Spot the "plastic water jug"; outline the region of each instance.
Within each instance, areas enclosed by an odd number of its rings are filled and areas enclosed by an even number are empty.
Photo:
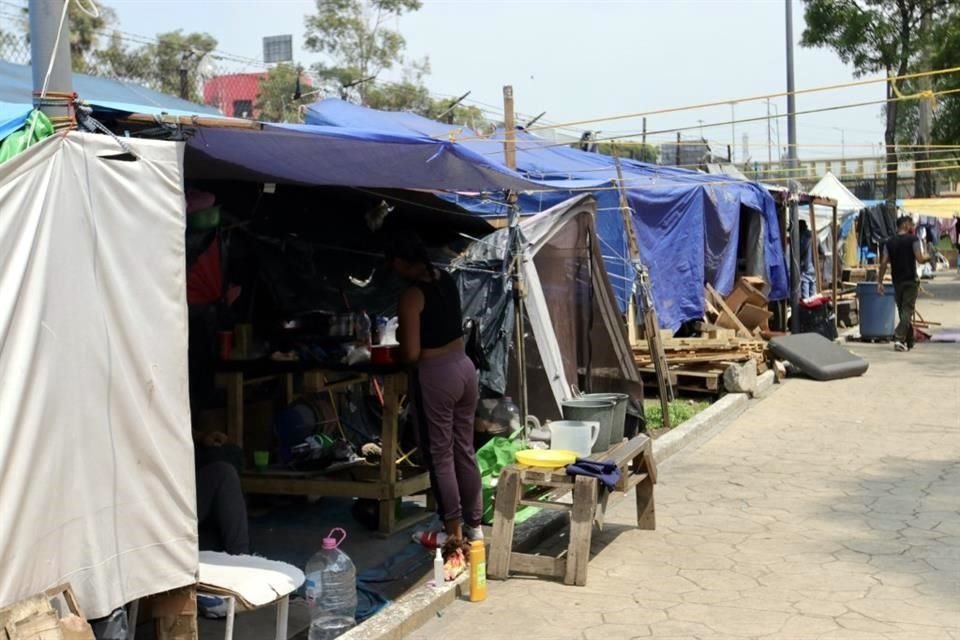
[[[307,563],[305,571],[305,595],[310,610],[311,622],[309,633],[309,640],[329,640],[338,636],[354,626],[357,605],[356,576],[355,566],[349,557],[338,548],[346,538],[346,531],[338,528],[332,530],[322,541],[322,548]],[[339,533],[340,539],[334,538]]]
[[[581,457],[591,456],[591,450],[596,441],[600,431],[600,422],[562,420],[548,423],[547,427],[551,433],[551,439],[550,448],[556,450],[563,450],[574,451]]]
[[[497,424],[497,435],[508,435],[516,432],[521,429],[519,409],[509,396],[505,396],[498,404],[493,413],[493,422]]]

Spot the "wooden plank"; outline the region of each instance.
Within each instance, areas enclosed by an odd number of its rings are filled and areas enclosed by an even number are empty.
[[[388,495],[396,496],[397,470],[396,462],[399,450],[399,425],[400,397],[405,391],[405,377],[402,373],[384,376],[382,422],[381,431],[382,453],[380,461],[380,481],[387,490]],[[380,504],[378,525],[380,532],[393,532],[396,519],[396,505],[392,501]]]
[[[534,500],[522,499],[520,501],[520,505],[541,508],[549,510],[562,511],[571,511],[572,505],[568,503],[562,503],[553,501],[539,500]]]
[[[559,577],[563,576],[568,565],[568,559],[563,557],[556,558],[549,556],[543,556],[519,553],[513,553],[510,562],[511,570],[516,573],[527,574],[550,577]]]
[[[811,239],[811,251],[815,272],[816,293],[823,293],[823,283],[819,255],[819,242],[816,224],[815,209],[814,204],[812,201],[809,206],[809,212]]]
[[[760,290],[766,283],[761,279],[744,276],[738,281],[737,288],[745,292],[747,298],[745,302],[756,306],[766,308],[769,302],[768,297]],[[753,284],[757,280],[763,284],[757,285]]]
[[[682,354],[668,357],[668,362],[671,366],[676,365],[698,363],[727,362],[742,362],[748,360],[752,355],[748,352],[726,352],[719,353],[692,355]],[[636,359],[637,366],[643,368],[650,368],[650,361],[645,359]]]
[[[650,476],[651,480],[655,485],[658,481],[658,472],[653,450],[653,444],[651,440],[648,440],[647,446],[644,450],[642,460],[644,471]]]
[[[396,498],[401,498],[417,494],[426,491],[430,489],[430,478],[428,472],[423,472],[413,476],[397,482],[391,486],[391,497]]]
[[[264,475],[255,473],[242,473],[241,481],[244,492],[250,494],[305,496],[346,497],[353,497],[380,500],[390,500],[391,488],[378,482],[368,482],[337,480],[321,477],[302,478]]]
[[[625,465],[632,461],[637,455],[641,453],[650,446],[651,440],[647,435],[640,434],[624,442],[613,448],[604,454],[599,454],[601,459],[611,459],[619,466]]]
[[[590,554],[594,511],[597,503],[597,490],[598,484],[595,478],[583,476],[576,476],[574,492],[574,506],[571,516],[570,536],[566,564],[564,583],[570,585],[585,586],[587,579],[587,570]]]
[[[662,344],[665,351],[680,351],[696,349],[733,350],[742,348],[744,340],[740,338],[727,338],[691,337],[689,338],[673,338],[668,340],[664,340]],[[634,349],[635,352],[648,353],[648,346],[643,344]]]
[[[729,316],[729,320],[734,326],[728,328],[733,328],[737,330],[738,334],[746,338],[751,338],[752,334],[743,324],[726,303],[723,297],[707,282],[706,287],[709,296],[712,296],[714,304],[722,311],[721,318],[725,316]]]
[[[303,386],[304,391],[309,393],[336,392],[349,389],[357,385],[367,382],[369,378],[365,375],[356,376],[331,382],[327,380],[327,372],[320,370],[312,370],[304,373]]]
[[[606,510],[608,506],[611,491],[602,487],[599,489],[601,496],[600,494],[599,502],[594,513],[594,522],[602,532],[605,519]],[[626,475],[622,471],[621,476]]]
[[[648,530],[655,530],[656,522],[654,488],[657,477],[657,471],[651,443],[633,462],[635,471],[643,470],[647,477],[637,484],[634,490],[635,494],[637,513],[637,522],[638,528]]]
[[[226,423],[225,428],[229,442],[243,448],[244,432],[244,376],[242,372],[217,373],[217,384],[225,390],[226,396]]]
[[[656,530],[654,487],[652,480],[648,479],[638,484],[635,489],[636,495],[637,517],[637,524],[638,528],[646,530]]]
[[[487,568],[489,577],[496,579],[505,579],[509,577],[511,566],[511,560],[516,511],[520,495],[520,472],[512,467],[507,467],[501,472],[494,503],[495,508],[490,555]]]
[[[741,308],[739,312],[738,317],[745,327],[752,331],[757,328],[763,328],[768,326],[769,319],[773,315],[764,307],[759,307],[749,303],[745,303]]]
[[[160,123],[174,125],[193,127],[222,128],[258,130],[263,129],[258,121],[235,118],[192,116],[175,116],[167,114],[143,114],[133,113],[120,120],[121,123],[155,124]]]

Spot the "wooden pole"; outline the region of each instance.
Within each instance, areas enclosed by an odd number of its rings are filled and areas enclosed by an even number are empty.
[[[620,160],[617,153],[616,145],[613,143],[612,147],[616,170],[620,208],[633,266],[638,270],[638,277],[644,297],[644,326],[649,351],[654,363],[662,414],[663,428],[670,428],[670,403],[673,398],[673,389],[670,383],[670,375],[660,333],[658,320],[651,296],[649,279],[641,260],[640,252],[633,225],[632,213],[626,193]],[[630,295],[630,306],[635,304],[635,295]]]
[[[503,98],[505,119],[504,122],[505,132],[504,147],[506,164],[509,169],[516,170],[516,154],[514,96],[512,86],[507,85],[503,87]]]
[[[517,202],[517,194],[511,190],[506,196],[509,207],[509,224],[511,232],[511,250],[512,254],[511,273],[515,311],[515,351],[519,377],[518,381],[521,425],[525,424],[529,412],[525,347],[524,305],[525,287],[522,276],[523,248],[520,238],[519,223],[520,217]],[[505,120],[505,128],[504,151],[506,164],[512,170],[516,170],[516,152],[514,98],[512,85],[503,86],[503,96]],[[526,438],[524,429],[524,443]]]
[[[817,293],[822,293],[823,289],[822,275],[820,266],[819,253],[819,244],[815,216],[815,203],[811,200],[809,205],[810,230],[812,235],[811,246],[812,257],[816,274],[815,280],[817,287]]]
[[[630,208],[624,192],[622,171],[617,149],[616,142],[611,142],[611,148],[617,172],[619,201],[625,234],[627,235],[631,259],[635,261],[639,253],[636,239],[633,233],[632,220],[630,216]],[[635,288],[631,287],[628,302],[627,314],[628,330],[628,339],[631,349],[638,342],[637,327],[637,312],[635,296]]]

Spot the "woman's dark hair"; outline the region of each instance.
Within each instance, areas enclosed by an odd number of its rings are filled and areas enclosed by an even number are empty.
[[[385,246],[384,252],[387,260],[398,258],[414,264],[422,264],[432,271],[433,265],[426,248],[421,239],[415,232],[403,230],[392,233]]]

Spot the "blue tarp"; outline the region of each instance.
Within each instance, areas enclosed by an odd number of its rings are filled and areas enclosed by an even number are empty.
[[[27,105],[6,103],[0,102],[0,140],[4,139],[9,135],[23,126],[32,110],[32,105]]]
[[[176,116],[188,116],[195,115],[218,116],[223,115],[214,108],[194,103],[133,84],[75,73],[73,77],[73,88],[82,100],[99,109],[130,113],[160,114],[165,113]],[[31,66],[0,62],[0,101],[28,109],[32,107],[33,84]]]
[[[187,168],[189,177],[196,179],[247,179],[308,185],[435,190],[449,189],[479,192],[536,189],[539,185],[489,159],[484,158],[462,145],[408,132],[404,134],[309,125],[263,125],[263,129],[202,127],[188,140]]]
[[[779,235],[776,206],[768,192],[759,185],[734,178],[623,160],[622,169],[642,259],[649,272],[654,302],[662,325],[675,330],[684,320],[704,317],[703,284],[710,281],[722,294],[733,290],[742,207],[750,215],[762,216],[764,223],[763,248],[771,299],[785,299],[788,294],[787,273]],[[517,135],[517,171],[543,184],[539,187],[521,192],[518,202],[523,213],[537,213],[583,191],[593,191],[598,202],[597,229],[611,283],[623,310],[634,279],[619,202],[614,159],[605,155],[583,152],[518,130]],[[389,132],[396,134],[414,132],[458,141],[457,145],[468,148],[487,160],[504,165],[502,131],[487,139],[460,127],[438,123],[414,114],[375,111],[330,98],[308,107],[307,123]],[[502,201],[461,194],[448,199],[469,210],[488,215],[504,215],[507,211]]]

